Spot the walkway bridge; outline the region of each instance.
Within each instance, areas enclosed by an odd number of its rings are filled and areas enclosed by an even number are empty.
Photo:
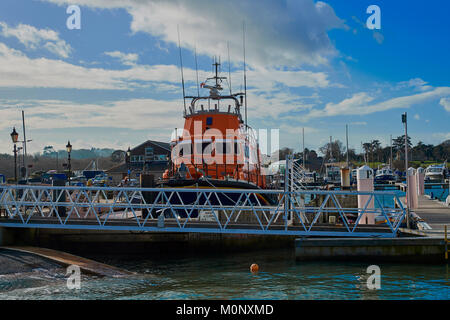
[[[284,190],[193,189],[167,188],[136,188],[82,187],[69,186],[63,187],[36,185],[0,185],[0,227],[102,230],[124,230],[149,232],[222,233],[272,235],[343,237],[396,237],[406,213],[395,193],[381,191],[365,192],[303,190],[288,191]],[[363,216],[370,214],[385,218],[384,224],[370,225],[361,223]],[[363,208],[357,208],[357,195],[367,196],[367,200]],[[387,198],[400,204],[400,208],[392,208],[384,205]],[[369,204],[373,200],[376,208],[369,208]],[[263,200],[268,198],[273,199],[270,203]]]

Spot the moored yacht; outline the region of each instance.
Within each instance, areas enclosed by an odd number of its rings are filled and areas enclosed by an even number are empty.
[[[392,171],[390,167],[384,167],[382,168],[377,170],[374,180],[375,180],[375,183],[385,183],[391,181],[395,181],[396,179],[396,178]]]
[[[433,181],[437,182],[444,181],[447,175],[447,172],[446,163],[439,165],[430,165],[425,171],[425,180],[428,181]]]

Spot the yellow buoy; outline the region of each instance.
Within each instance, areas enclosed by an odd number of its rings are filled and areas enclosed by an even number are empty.
[[[250,267],[250,271],[253,273],[258,272],[259,268],[260,267],[256,264],[252,264]]]

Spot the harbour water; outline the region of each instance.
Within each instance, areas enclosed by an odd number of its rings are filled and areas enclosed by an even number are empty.
[[[433,196],[434,199],[438,199],[439,201],[444,202],[449,194],[449,189],[447,188],[443,188],[440,186],[433,186],[432,188],[428,188],[424,189],[426,195]],[[385,196],[381,197],[380,196],[380,201],[383,207],[394,207],[394,201],[393,197]],[[405,196],[405,192],[399,190],[394,186],[387,186],[383,188],[383,191],[391,191],[396,193],[398,197],[403,197]]]
[[[360,300],[367,299],[450,299],[450,283],[448,265],[378,264],[381,270],[381,288],[377,290],[369,290],[366,283],[368,263],[346,262],[295,262],[293,249],[245,253],[213,255],[170,255],[147,257],[93,257],[99,260],[136,272],[138,274],[119,278],[101,278],[89,276],[82,276],[81,289],[68,289],[63,272],[36,270],[32,273],[0,276],[0,299],[311,299],[315,300],[330,299]],[[253,262],[260,266],[260,271],[253,275],[248,269]]]

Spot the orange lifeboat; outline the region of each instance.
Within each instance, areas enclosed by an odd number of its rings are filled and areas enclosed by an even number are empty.
[[[221,95],[223,77],[218,76],[219,63],[214,63],[215,69],[215,76],[206,80],[201,86],[204,89],[209,89],[209,96],[186,96],[192,101],[184,114],[185,121],[183,130],[175,130],[171,143],[171,157],[168,169],[164,173],[160,185],[170,187],[205,186],[223,188],[242,188],[253,189],[266,188],[266,181],[261,169],[261,155],[255,133],[251,128],[244,123],[241,115],[244,93],[240,93],[225,95]]]

